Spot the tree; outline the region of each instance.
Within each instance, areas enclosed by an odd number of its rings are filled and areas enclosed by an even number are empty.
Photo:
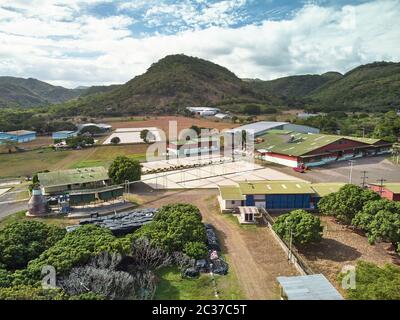
[[[116,136],[114,137],[110,140],[111,143],[115,145],[120,143],[121,141],[119,137]]]
[[[347,294],[347,298],[351,300],[400,300],[400,267],[390,264],[380,267],[369,262],[359,261],[356,267],[356,285],[355,289],[348,289]],[[339,275],[339,279],[343,279],[343,274]]]
[[[274,231],[281,237],[287,241],[288,241],[292,238],[293,243],[297,245],[306,245],[313,242],[319,242],[322,238],[322,233],[323,229],[320,222],[319,218],[303,210],[295,210],[287,214],[282,215],[278,218],[273,226]]]
[[[126,181],[139,181],[141,177],[141,169],[142,167],[139,161],[131,159],[125,156],[118,156],[112,163],[109,168],[108,172],[110,177],[115,184],[122,184]]]
[[[205,243],[203,242],[187,242],[184,247],[183,251],[186,255],[195,259],[201,259],[207,256],[208,250],[208,249]]]
[[[369,242],[373,244],[378,241],[386,241],[390,242],[396,246],[400,243],[400,203],[383,199],[375,201],[370,201],[366,203],[361,211],[357,213],[352,222],[353,225],[364,230],[368,237]]]
[[[135,234],[135,238],[145,238],[149,239],[151,243],[169,252],[179,251],[183,251],[188,243],[195,242],[205,243],[206,239],[206,233],[204,224],[200,221],[202,220],[200,212],[198,208],[189,204],[174,204],[162,207],[155,216],[152,222],[140,228]]]
[[[253,104],[249,104],[245,106],[244,105],[243,111],[245,114],[252,115],[259,115],[261,113],[261,109],[260,106]]]
[[[89,145],[93,145],[94,144],[94,140],[91,136],[81,135],[82,136],[70,137],[66,139],[66,143],[69,147],[74,148],[81,148],[85,147]]]
[[[16,149],[17,143],[15,140],[10,139],[6,139],[4,145],[5,143],[6,148],[7,148],[9,153],[11,153]]]
[[[146,143],[148,143],[148,133],[151,132],[147,129],[145,129],[141,131],[140,134],[140,138]]]
[[[58,275],[64,275],[74,267],[80,265],[87,263],[91,258],[105,251],[122,253],[130,251],[129,250],[131,240],[127,238],[117,238],[113,236],[110,230],[89,224],[80,227],[72,232],[67,233],[65,237],[54,245],[42,253],[37,259],[30,261],[28,266],[26,275],[21,274],[22,281],[27,278],[34,279],[39,279],[42,267],[46,265],[52,265],[56,270]]]
[[[65,234],[65,230],[57,227],[48,225],[37,221],[17,221],[6,226],[0,233],[0,263],[4,265],[6,269],[11,270],[20,269],[27,266],[28,262],[38,257],[46,250],[63,238]]]
[[[332,215],[338,220],[346,224],[351,224],[352,220],[359,211],[363,208],[364,204],[370,201],[379,200],[380,196],[376,193],[371,190],[361,188],[355,185],[348,184],[342,187],[338,192],[329,194],[329,195],[324,197],[319,201],[318,206],[321,213],[327,215]]]

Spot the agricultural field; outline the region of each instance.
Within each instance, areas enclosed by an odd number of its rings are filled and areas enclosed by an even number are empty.
[[[145,159],[146,145],[123,145],[119,146],[102,146],[80,150],[55,151],[49,148],[9,154],[0,154],[0,178],[13,177],[30,176],[37,172],[45,170],[56,170],[72,168],[79,168],[95,166],[103,166],[108,167],[112,160],[119,155],[124,155],[142,161]]]

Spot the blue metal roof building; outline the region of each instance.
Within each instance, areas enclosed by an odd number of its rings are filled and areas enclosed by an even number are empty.
[[[20,130],[17,131],[3,132],[0,133],[0,144],[2,140],[3,141],[8,140],[15,141],[19,143],[28,142],[36,139],[36,132],[34,131]]]
[[[301,276],[285,277],[278,277],[277,280],[280,286],[281,290],[281,295],[282,299],[287,300],[345,300],[342,296],[331,283],[327,280],[325,276],[321,274],[316,274],[312,275]]]
[[[77,132],[73,131],[57,131],[52,133],[52,138],[55,140],[63,140],[77,135]]]

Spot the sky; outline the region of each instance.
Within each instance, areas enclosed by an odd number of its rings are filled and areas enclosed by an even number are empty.
[[[267,80],[298,74],[318,74],[330,71],[346,72],[359,65],[377,61],[400,61],[400,0],[316,0],[312,1],[292,0],[117,0],[0,0],[0,75],[36,78],[53,84],[72,88],[80,86],[123,83],[145,72],[151,64],[170,54],[185,54],[206,59],[226,67],[242,78],[256,78]]]

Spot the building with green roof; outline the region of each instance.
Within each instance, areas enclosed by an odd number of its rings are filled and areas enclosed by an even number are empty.
[[[103,167],[94,167],[90,168],[74,169],[38,173],[38,178],[44,195],[62,194],[69,191],[73,191],[85,189],[97,189],[111,185],[111,179],[109,178],[108,171]]]
[[[170,156],[181,157],[203,155],[214,153],[219,153],[220,137],[216,135],[211,135],[209,136],[195,138],[187,140],[182,140],[170,141],[167,149]]]
[[[295,132],[289,132],[286,130],[273,130],[256,139],[255,146],[258,155],[264,160],[291,167],[298,167],[303,164],[309,167],[320,166],[329,163],[389,153],[393,144],[380,139],[353,137],[336,135],[314,134],[311,133],[307,134]]]
[[[394,201],[400,201],[400,183],[385,183],[383,184],[369,184],[368,187],[372,190],[378,193],[381,197]]]

